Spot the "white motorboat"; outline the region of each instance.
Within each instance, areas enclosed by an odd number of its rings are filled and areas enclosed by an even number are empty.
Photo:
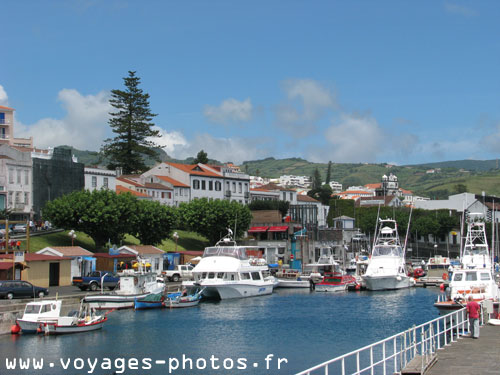
[[[412,280],[407,276],[404,251],[401,245],[397,229],[397,224],[395,220],[391,219],[379,219],[379,228],[372,251],[371,258],[365,273],[362,277],[363,282],[368,290],[390,290],[406,288],[412,286]]]
[[[129,269],[117,274],[120,278],[117,289],[110,293],[91,295],[84,296],[84,301],[94,308],[99,309],[121,309],[134,307],[134,300],[143,298],[149,294],[154,293],[162,293],[165,286],[164,282],[158,282],[156,273],[150,272],[144,272],[140,269],[139,271]]]
[[[309,288],[310,286],[309,276],[302,275],[302,273],[298,270],[290,269],[286,269],[284,268],[279,270],[275,275],[277,282],[274,288]]]
[[[16,322],[20,327],[23,333],[36,333],[40,326],[41,322],[48,321],[57,321],[61,314],[62,301],[58,300],[40,300],[42,301],[31,302],[27,304],[22,317],[17,319]]]
[[[309,263],[304,266],[305,270],[309,277],[314,283],[318,283],[322,280],[325,273],[341,273],[343,272],[339,263],[335,259],[331,248],[321,248],[320,258],[314,263]]]
[[[460,259],[460,265],[452,269],[449,286],[446,295],[438,299],[434,306],[443,311],[461,308],[467,301],[470,295],[475,301],[490,300],[497,302],[500,296],[500,292],[495,279],[486,236],[485,223],[477,219],[474,214],[470,214],[471,218],[467,227],[467,233],[465,242]]]
[[[101,328],[107,320],[106,315],[97,315],[94,310],[87,304],[81,303],[79,311],[76,311],[66,316],[61,316],[61,300],[46,300],[44,301],[31,302],[27,304],[22,318],[17,319],[16,322],[24,333],[66,334],[93,331]]]
[[[253,248],[246,246],[238,246],[232,238],[232,231],[229,230],[229,234],[219,241],[215,246],[207,247],[204,251],[203,257],[193,270],[194,282],[183,282],[184,287],[194,286],[203,288],[203,296],[210,298],[230,299],[257,296],[271,294],[276,281],[274,277],[270,276],[268,266],[257,259],[250,259],[247,255],[246,251]]]

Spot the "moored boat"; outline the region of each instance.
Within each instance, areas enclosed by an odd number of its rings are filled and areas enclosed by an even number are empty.
[[[325,273],[323,280],[319,283],[315,285],[315,290],[318,292],[337,292],[346,291],[350,285],[356,285],[356,281],[355,276],[338,273]]]
[[[392,290],[396,289],[407,288],[412,285],[412,280],[407,274],[405,260],[404,250],[401,245],[397,229],[397,224],[395,220],[391,219],[379,219],[379,228],[372,251],[370,261],[365,273],[362,277],[363,282],[368,290]]]
[[[441,311],[446,311],[458,309],[464,306],[467,300],[471,295],[475,301],[491,300],[498,303],[500,295],[500,290],[495,280],[493,267],[490,256],[486,234],[485,223],[479,220],[475,214],[471,214],[467,227],[467,233],[465,243],[460,255],[460,265],[452,268],[451,276],[449,285],[445,295],[439,297],[434,306]]]
[[[204,288],[203,295],[208,298],[230,299],[241,298],[271,294],[276,281],[274,277],[270,276],[268,266],[261,264],[258,260],[249,258],[246,251],[252,248],[247,246],[238,246],[232,238],[232,231],[229,229],[229,234],[219,241],[215,246],[207,247],[204,251],[203,257],[193,270],[194,282],[183,282],[183,286],[188,287],[200,287]]]
[[[291,269],[280,269],[275,275],[277,283],[276,288],[310,288],[310,280],[308,276],[304,276],[300,271]]]
[[[169,296],[164,302],[164,306],[170,308],[181,308],[197,306],[202,298],[203,288],[190,295],[182,294],[184,295]]]
[[[84,301],[90,304],[92,308],[101,309],[121,309],[134,307],[134,301],[145,297],[149,294],[155,294],[163,292],[165,284],[157,281],[157,277],[155,273],[149,272],[136,271],[128,269],[118,274],[120,278],[118,285],[118,289],[111,293],[91,295],[84,296]]]

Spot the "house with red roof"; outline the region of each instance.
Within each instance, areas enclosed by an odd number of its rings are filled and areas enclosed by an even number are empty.
[[[203,164],[184,164],[168,162],[163,162],[143,174],[146,179],[155,176],[161,179],[161,175],[176,182],[171,182],[177,184],[179,195],[174,196],[174,203],[186,199],[186,195],[180,196],[181,189],[185,192],[184,188],[189,187],[189,201],[196,198],[219,199],[224,199],[232,201],[237,201],[241,203],[249,203],[250,199],[249,182],[249,175],[238,172],[233,168],[226,166],[211,166]]]
[[[164,256],[165,252],[157,247],[150,245],[127,245],[119,248],[118,253],[122,255],[130,255],[135,256],[137,261],[146,264],[150,263],[151,271],[160,274],[164,269]]]

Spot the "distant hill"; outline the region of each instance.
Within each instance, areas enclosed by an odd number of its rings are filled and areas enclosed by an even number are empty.
[[[464,189],[469,193],[481,194],[483,190],[489,195],[500,195],[500,174],[496,160],[459,160],[415,165],[397,166],[384,164],[340,163],[332,163],[331,180],[342,183],[343,188],[380,182],[382,175],[392,173],[398,177],[401,188],[413,191],[417,195],[433,198],[444,198],[451,194],[460,192]],[[281,175],[298,175],[313,176],[316,167],[324,180],[326,176],[328,163],[313,163],[301,158],[276,159],[271,157],[267,159],[247,161],[243,162],[241,166],[242,171],[248,174],[271,178],[277,178]],[[83,163],[87,166],[106,166],[107,162],[98,152],[78,150],[70,146],[61,146],[71,149],[73,154]],[[171,158],[165,151],[158,149],[160,161],[167,161],[190,164],[195,158],[180,160]],[[157,163],[152,159],[146,159],[147,165],[153,167]],[[215,160],[210,160],[211,164],[221,164]],[[434,173],[429,172],[434,169]]]

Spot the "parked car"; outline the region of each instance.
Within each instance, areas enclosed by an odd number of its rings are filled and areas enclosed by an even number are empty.
[[[46,288],[35,286],[27,281],[15,280],[0,280],[0,297],[3,298],[12,299],[18,297],[22,298],[43,297],[49,295],[49,290]]]
[[[111,272],[101,271],[92,271],[89,275],[84,277],[78,276],[73,277],[72,282],[73,285],[78,287],[83,291],[89,289],[95,291],[101,288],[101,281],[104,276],[103,286],[111,290],[115,289],[119,281],[119,277],[118,277]]]
[[[189,280],[193,278],[193,274],[192,271],[194,267],[191,265],[176,265],[174,269],[172,270],[163,271],[162,274],[164,277],[170,281],[178,282],[181,279],[185,280]]]

